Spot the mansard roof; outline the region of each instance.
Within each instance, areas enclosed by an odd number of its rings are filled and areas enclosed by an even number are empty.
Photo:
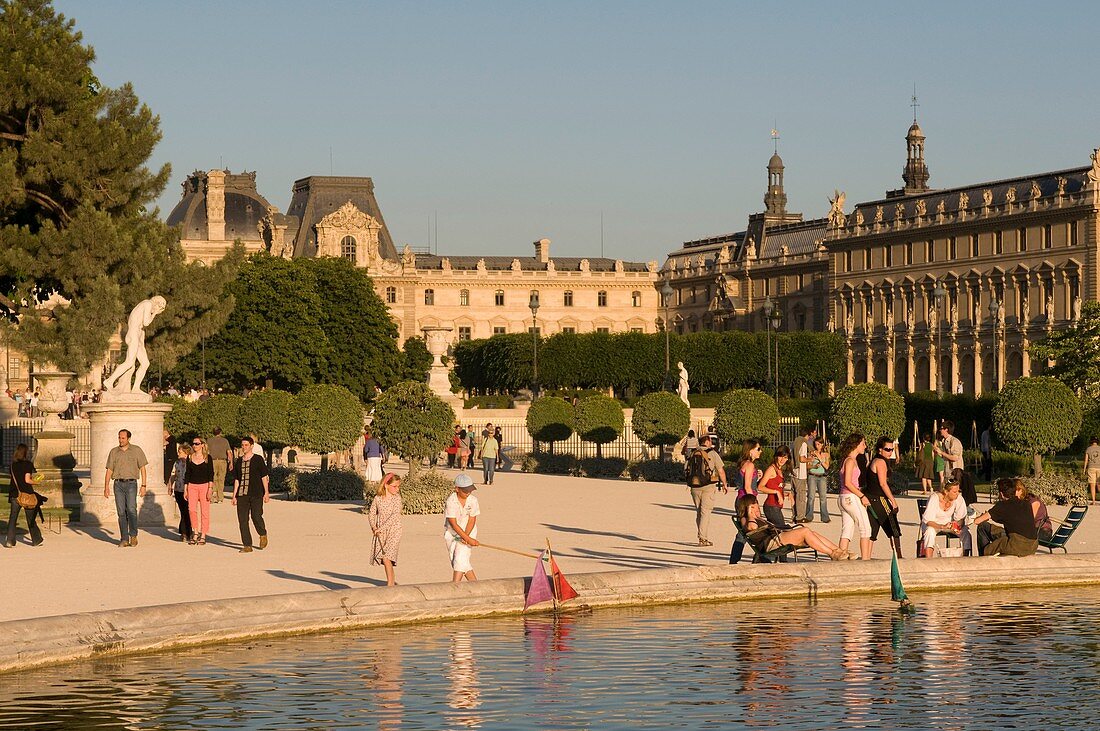
[[[381,257],[392,260],[397,259],[398,255],[374,194],[373,180],[368,177],[340,176],[311,176],[295,181],[292,191],[292,199],[287,212],[288,217],[301,222],[295,230],[288,230],[287,235],[294,238],[294,256],[315,256],[317,247],[315,225],[327,215],[339,209],[350,201],[353,205],[379,222],[381,226],[379,233],[379,253]]]

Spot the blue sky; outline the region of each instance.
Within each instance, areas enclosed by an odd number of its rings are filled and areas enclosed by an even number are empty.
[[[780,131],[790,209],[822,217],[833,188],[845,190],[852,203],[900,186],[913,83],[917,86],[932,187],[944,187],[1087,164],[1089,152],[1100,144],[1100,96],[1096,92],[1098,10],[1090,3],[978,2],[969,3],[509,2],[318,2],[62,0],[56,3],[98,51],[96,73],[107,86],[132,81],[140,97],[160,116],[164,137],[153,162],[171,162],[174,175],[160,202],[165,216],[176,202],[184,175],[199,167],[257,171],[260,192],[285,211],[293,180],[312,174],[371,175],[388,226],[397,243],[428,244],[430,216],[438,218],[438,251],[451,254],[531,254],[531,241],[549,236],[556,255],[598,255],[603,223],[605,255],[632,260],[659,259],[682,241],[741,229],[748,214],[761,209],[774,120]]]

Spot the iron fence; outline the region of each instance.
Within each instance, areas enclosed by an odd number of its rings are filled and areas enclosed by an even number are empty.
[[[36,448],[35,435],[42,431],[45,421],[44,417],[31,418],[21,417],[12,420],[3,429],[2,447],[0,445],[0,459],[4,467],[10,464],[13,452],[18,444],[26,443],[30,451],[30,457],[33,461]],[[90,468],[90,421],[86,419],[75,419],[71,420],[62,420],[63,429],[73,434],[72,451],[77,463],[77,469]]]

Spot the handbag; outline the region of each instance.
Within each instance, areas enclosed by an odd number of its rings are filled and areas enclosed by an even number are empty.
[[[37,496],[34,492],[28,493],[18,490],[18,483],[15,479],[14,474],[9,468],[9,474],[11,478],[13,486],[16,486],[17,491],[16,501],[19,506],[27,510],[30,510],[38,507],[38,501]]]

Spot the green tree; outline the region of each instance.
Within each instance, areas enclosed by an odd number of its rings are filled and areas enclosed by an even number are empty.
[[[632,418],[632,429],[637,437],[650,446],[662,446],[676,444],[687,432],[690,426],[690,409],[677,395],[666,392],[653,392],[642,397],[635,403]]]
[[[188,401],[180,397],[162,396],[157,398],[157,402],[171,404],[172,410],[165,415],[164,422],[164,427],[177,442],[187,441],[200,434],[198,408],[198,401]]]
[[[882,436],[897,438],[901,435],[905,425],[905,402],[902,396],[886,386],[878,383],[848,384],[837,393],[830,410],[830,422],[833,433],[839,441],[851,433],[862,433],[870,445]]]
[[[214,428],[221,428],[226,438],[233,438],[243,436],[239,423],[240,412],[245,399],[235,394],[217,394],[198,402],[198,424],[201,434],[205,437],[212,436]]]
[[[111,337],[134,304],[156,293],[166,297],[169,309],[150,332],[150,356],[167,365],[226,317],[233,301],[214,296],[202,302],[186,296],[198,279],[219,293],[239,260],[233,259],[203,272],[200,264],[187,265],[175,231],[160,222],[153,203],[170,176],[167,164],[154,172],[145,166],[160,137],[158,118],[139,101],[129,83],[113,90],[102,86],[91,71],[95,51],[84,44],[72,21],[59,14],[45,0],[10,0],[0,4],[0,174],[0,304],[8,341],[35,360],[84,374],[103,357]],[[53,312],[36,309],[45,303]]]
[[[1090,301],[1083,304],[1080,318],[1071,328],[1058,331],[1030,346],[1030,354],[1034,360],[1054,360],[1054,365],[1047,373],[1060,380],[1081,396],[1093,400],[1100,399],[1100,302]]]
[[[371,430],[380,442],[407,461],[411,475],[418,470],[422,460],[438,454],[451,442],[456,415],[451,406],[435,395],[424,383],[410,381],[399,383],[389,388],[375,400]]]
[[[767,444],[779,434],[779,416],[777,404],[769,395],[754,389],[735,389],[726,394],[715,409],[715,430],[728,452],[746,439],[756,439]]]
[[[602,459],[602,445],[615,441],[623,432],[625,425],[623,408],[619,401],[603,395],[594,395],[580,399],[574,409],[574,430],[583,441],[594,443],[597,449],[597,457]]]
[[[549,444],[549,451],[552,455],[555,442],[563,441],[571,437],[573,433],[573,407],[561,398],[550,396],[545,396],[536,399],[531,403],[526,419],[526,428],[534,441]]]
[[[1082,422],[1082,410],[1080,401],[1069,387],[1054,377],[1040,376],[1018,379],[1010,382],[1003,388],[992,415],[994,431],[1002,443],[1010,450],[1018,454],[1033,456],[1034,473],[1036,477],[1042,475],[1042,456],[1066,448],[1074,441]]]
[[[288,423],[289,441],[308,451],[322,455],[321,470],[328,469],[328,455],[333,452],[350,449],[357,441],[363,430],[363,408],[358,399],[346,387],[330,384],[316,384],[305,387],[293,400],[288,411]]]
[[[279,449],[290,444],[288,421],[289,410],[294,397],[288,392],[276,389],[251,392],[241,406],[238,423],[242,434],[255,434],[262,444]]]
[[[434,359],[428,350],[425,341],[419,337],[407,339],[402,347],[404,359],[404,364],[402,380],[408,380],[422,382],[427,382],[430,369]]]

